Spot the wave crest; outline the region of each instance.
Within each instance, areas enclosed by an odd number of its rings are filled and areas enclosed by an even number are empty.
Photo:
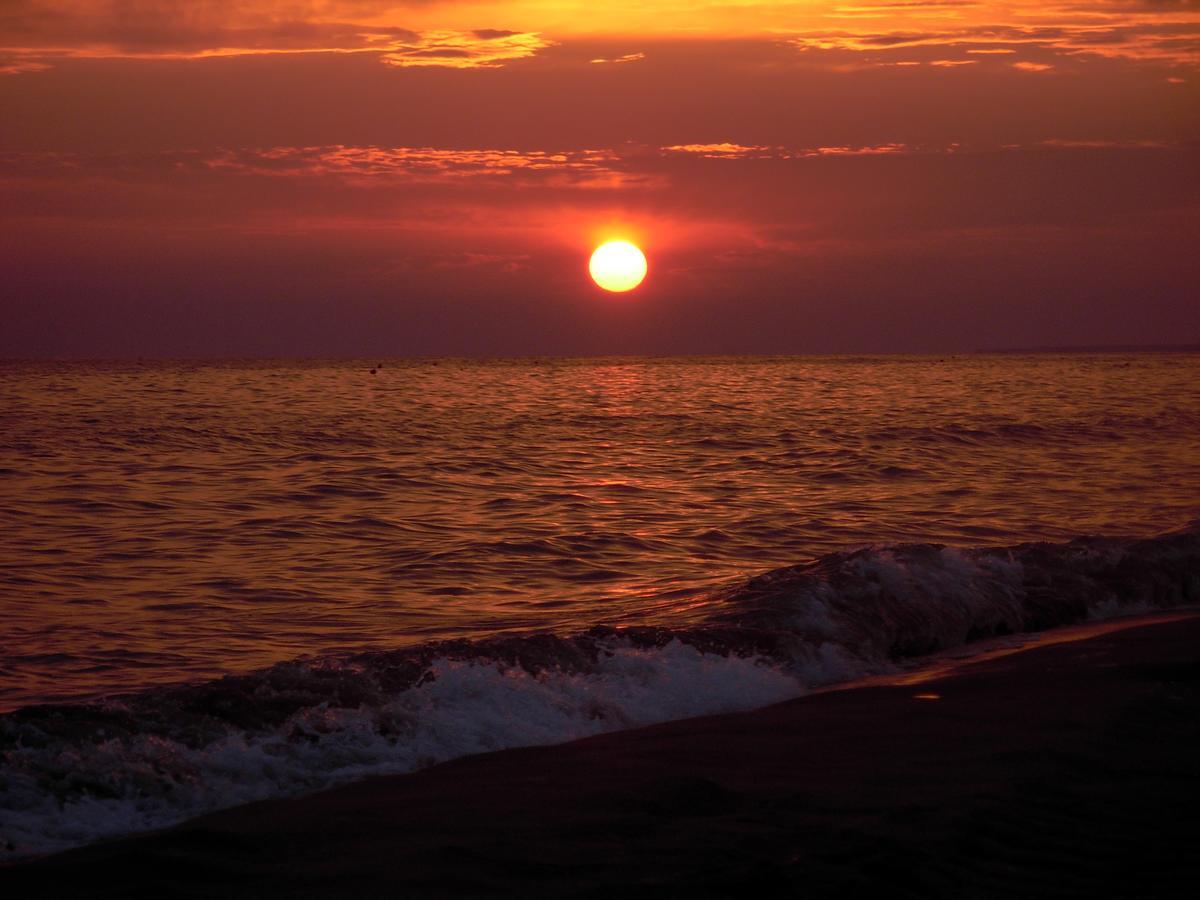
[[[160,827],[224,806],[317,789],[372,774],[405,772],[459,756],[525,745],[550,743],[690,716],[750,709],[799,695],[809,688],[887,670],[903,660],[992,636],[1040,630],[1085,619],[1182,606],[1200,601],[1200,526],[1199,522],[1180,532],[1143,540],[1086,536],[1064,544],[1029,543],[1009,548],[960,550],[927,544],[867,548],[765,573],[711,597],[701,623],[685,629],[598,626],[574,637],[545,634],[433,643],[407,649],[283,663],[261,671],[201,684],[160,688],[96,703],[34,706],[0,717],[0,854],[12,857],[49,852],[108,836]]]

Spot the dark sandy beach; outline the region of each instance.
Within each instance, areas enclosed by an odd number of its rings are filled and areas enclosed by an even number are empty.
[[[267,802],[217,813],[160,833],[97,845],[0,871],[0,888],[7,897],[679,896],[792,895],[809,897],[1192,896],[1200,869],[1200,754],[1200,617],[1176,614],[1053,632],[1031,648],[931,670],[921,677],[825,692],[750,713],[694,719],[558,745],[471,757],[406,776],[379,778],[304,798]]]

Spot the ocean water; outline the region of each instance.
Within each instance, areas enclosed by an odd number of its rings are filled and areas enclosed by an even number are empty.
[[[804,358],[66,363],[0,362],[0,712],[0,856],[37,853],[163,824],[231,803],[314,789],[369,773],[404,771],[471,752],[559,740],[688,715],[751,708],[981,637],[1200,601],[1200,356],[1179,354]]]

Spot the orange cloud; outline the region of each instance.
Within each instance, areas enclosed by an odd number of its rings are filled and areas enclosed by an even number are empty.
[[[672,145],[662,148],[663,152],[670,154],[687,154],[709,159],[801,159],[831,156],[859,156],[916,152],[901,142],[859,147],[841,146],[791,149],[782,147],[748,146],[727,142],[722,143]]]
[[[718,143],[673,145],[662,148],[665,152],[690,154],[706,158],[723,159],[763,158],[775,155],[775,151],[770,148],[762,146],[749,146],[728,142]]]
[[[1036,53],[1067,58],[1092,56],[1193,66],[1200,64],[1200,4],[1189,0],[1081,0],[1077,2],[904,2],[839,7],[833,18],[851,18],[863,24],[834,31],[813,29],[797,32],[791,39],[803,52],[847,52],[864,57],[863,63],[895,65],[895,57],[928,61],[921,53],[939,53],[934,65],[952,64],[961,55]]]
[[[319,147],[280,147],[263,150],[226,151],[216,156],[192,159],[189,163],[209,169],[248,174],[283,176],[312,175],[333,175],[356,179],[396,178],[439,182],[445,179],[507,178],[523,173],[557,174],[567,176],[577,185],[615,186],[625,174],[612,165],[619,159],[611,151],[583,150],[559,152],[500,149],[464,149],[355,147],[334,145]]]
[[[412,28],[412,8],[426,5],[419,2],[398,3],[379,0],[262,0],[258,2],[203,0],[14,0],[15,8],[7,10],[0,21],[5,27],[0,47],[30,58],[108,58],[187,59],[232,56],[307,53],[372,53],[391,66],[491,67],[530,56],[553,43],[532,32],[486,28]]]
[[[619,64],[639,61],[645,58],[645,54],[640,52],[627,54],[613,58],[594,58],[589,61],[593,64]]]
[[[32,60],[16,59],[6,60],[0,59],[0,75],[16,75],[34,72],[44,71],[52,67],[49,64]]]
[[[930,35],[894,34],[827,34],[795,38],[795,44],[802,51],[849,51],[860,54],[875,54],[877,58],[863,61],[879,65],[896,63],[890,57],[900,54],[912,56],[913,52],[929,48],[942,53],[948,49],[972,55],[1011,54],[1026,51],[1042,51],[1067,58],[1093,56],[1194,66],[1200,65],[1200,23],[1174,23],[1169,27],[1148,27],[1131,31],[1117,27],[1080,29],[1064,34],[1055,29],[989,29],[974,35],[954,32]]]
[[[442,66],[456,68],[491,68],[513,60],[528,58],[553,43],[534,33],[505,31],[487,29],[468,32],[440,31],[423,33],[415,41],[398,46],[382,56],[382,61],[390,65],[402,67],[415,66]]]
[[[24,58],[38,56],[43,64],[57,57],[189,58],[215,56],[324,52],[377,54],[389,65],[404,66],[493,67],[534,55],[552,44],[604,35],[741,38],[755,36],[767,41],[791,40],[815,64],[820,53],[843,52],[857,57],[856,62],[825,60],[823,64],[844,72],[858,65],[895,65],[905,62],[953,61],[971,55],[1018,53],[1045,64],[1038,54],[1065,57],[1095,56],[1193,66],[1200,62],[1200,4],[1185,0],[904,0],[857,3],[832,0],[752,0],[680,10],[676,0],[647,0],[597,5],[583,0],[505,0],[503,4],[486,0],[8,0],[0,19],[0,49]],[[590,61],[625,64],[643,58],[639,53],[593,56]],[[482,17],[503,16],[504,31],[479,27],[491,23]],[[848,26],[830,31],[831,22]]]

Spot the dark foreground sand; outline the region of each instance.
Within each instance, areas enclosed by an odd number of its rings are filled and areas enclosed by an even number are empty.
[[[937,671],[925,682],[881,684],[823,693],[755,712],[690,720],[553,747],[511,751],[461,760],[413,775],[377,779],[305,798],[261,803],[208,816],[167,832],[95,846],[0,871],[0,892],[6,897],[276,897],[571,896],[1023,897],[1034,896],[1141,897],[1200,896],[1200,617],[1161,618],[1068,632],[1069,640]]]

